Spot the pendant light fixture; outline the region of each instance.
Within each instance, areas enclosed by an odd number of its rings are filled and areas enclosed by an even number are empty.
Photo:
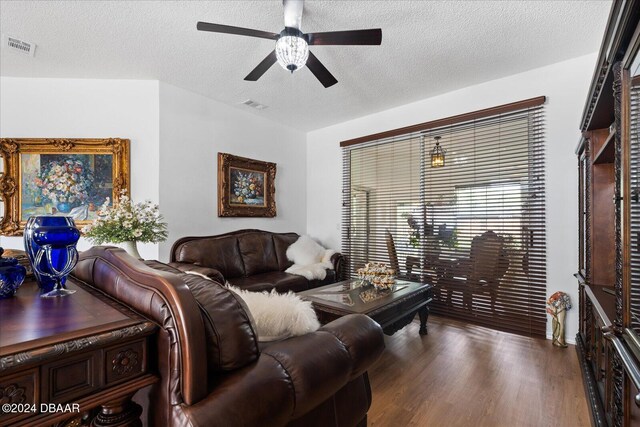
[[[440,146],[439,140],[441,139],[441,136],[435,136],[434,138],[436,142],[434,148],[430,151],[431,161],[431,167],[434,168],[445,167],[445,158],[446,150]]]

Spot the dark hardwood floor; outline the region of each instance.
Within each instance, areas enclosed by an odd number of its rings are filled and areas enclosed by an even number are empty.
[[[386,350],[369,372],[373,394],[373,403],[368,415],[369,426],[474,427],[540,427],[544,426],[563,427],[589,427],[590,420],[577,357],[574,345],[564,349],[553,347],[551,341],[524,337],[435,316],[429,316],[429,336],[418,335],[419,322],[414,322],[390,337],[385,337]]]

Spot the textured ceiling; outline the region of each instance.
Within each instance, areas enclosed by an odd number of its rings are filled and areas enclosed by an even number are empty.
[[[196,31],[196,21],[205,21],[278,32],[283,28],[282,5],[279,1],[28,1],[0,1],[0,31],[37,44],[35,59],[1,49],[0,74],[4,76],[90,78],[157,79],[301,130],[312,130],[471,85],[597,51],[601,40],[610,6],[610,1],[499,1],[437,2],[415,1],[306,1],[302,23],[303,32],[375,28],[383,29],[382,46],[312,46],[312,50],[340,82],[326,90],[306,68],[290,75],[276,64],[256,83],[242,80],[275,46],[270,40]],[[270,107],[258,112],[238,103],[249,98]]]

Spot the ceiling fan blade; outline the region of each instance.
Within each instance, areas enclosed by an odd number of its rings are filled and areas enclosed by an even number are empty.
[[[309,45],[380,45],[382,40],[382,29],[366,29],[364,30],[338,31],[332,32],[309,33],[305,35],[307,36]]]
[[[259,30],[245,28],[211,23],[203,22],[197,22],[197,30],[229,34],[239,35],[253,37],[270,39],[275,40],[278,38],[278,34]]]
[[[277,60],[275,50],[274,50],[265,57],[244,79],[248,81],[257,81]]]
[[[284,19],[285,27],[289,27],[294,28],[300,30],[304,4],[304,0],[283,0],[284,14]]]
[[[330,87],[338,82],[337,80],[317,58],[312,52],[309,52],[308,60],[307,60],[306,64],[309,69],[314,75],[323,85],[326,88]]]

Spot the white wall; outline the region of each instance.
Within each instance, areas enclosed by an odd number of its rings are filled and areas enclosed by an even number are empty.
[[[304,234],[306,227],[306,155],[305,134],[191,92],[160,82],[160,89],[160,207],[169,225],[169,239],[160,245],[160,259],[168,260],[171,246],[177,238],[189,235],[213,235],[244,228],[255,228],[273,231],[291,231]],[[235,155],[277,163],[276,190],[277,217],[273,218],[218,218],[217,213],[217,152],[225,152]]]
[[[157,81],[31,78],[1,77],[0,82],[0,137],[17,137],[50,138],[54,137],[91,138],[121,137],[131,139],[131,194],[135,200],[149,199],[157,203],[159,199],[159,151],[158,96],[159,86]],[[23,249],[22,237],[0,237],[0,245],[6,248]],[[145,258],[158,258],[158,244],[139,245],[140,254]],[[82,238],[78,249],[87,249],[91,244]]]
[[[0,137],[61,137],[90,138],[122,137],[131,139],[131,187],[134,201],[149,199],[158,204],[169,225],[169,239],[160,245],[139,244],[140,254],[147,259],[168,260],[171,243],[181,236],[217,234],[242,228],[258,228],[275,231],[293,231],[304,234],[306,226],[306,155],[305,134],[190,92],[157,81],[19,78],[1,77],[0,82]],[[217,218],[217,152],[223,152],[277,163],[276,188],[277,216],[273,218]],[[22,237],[0,237],[0,246],[22,249]],[[82,238],[78,249],[87,249],[91,244]]]
[[[307,133],[307,193],[314,196],[307,199],[307,233],[318,238],[326,245],[340,248],[342,158],[339,142],[348,139],[517,101],[542,95],[547,96],[546,112],[547,208],[547,259],[548,295],[559,290],[569,293],[575,307],[567,315],[567,337],[572,343],[578,328],[578,295],[576,282],[572,275],[577,270],[577,176],[576,159],[573,152],[580,134],[578,126],[597,56],[592,54],[504,78],[466,88]],[[550,337],[550,321],[547,332]]]

